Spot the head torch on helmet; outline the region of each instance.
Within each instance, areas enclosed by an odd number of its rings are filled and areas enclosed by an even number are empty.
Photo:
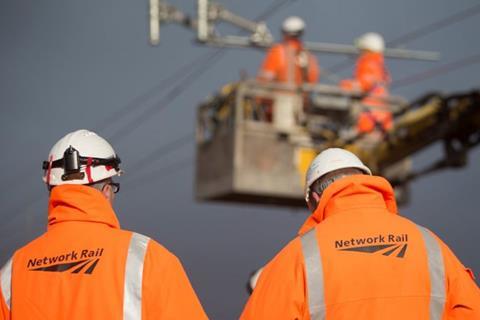
[[[72,180],[83,179],[85,176],[85,172],[82,171],[82,166],[92,166],[90,167],[103,166],[110,167],[118,171],[120,170],[119,165],[121,162],[120,158],[116,157],[106,159],[102,158],[88,157],[81,156],[77,150],[70,145],[65,151],[62,158],[51,162],[49,161],[44,161],[42,166],[43,170],[50,170],[54,168],[63,168],[64,173],[61,177],[62,181],[67,181]]]

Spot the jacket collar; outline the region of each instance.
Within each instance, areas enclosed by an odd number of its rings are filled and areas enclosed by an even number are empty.
[[[48,213],[48,228],[58,223],[69,221],[76,221],[102,223],[114,228],[120,228],[118,220],[108,200],[97,190],[91,187],[80,185],[61,185],[53,188],[50,195]]]
[[[384,57],[382,53],[376,52],[372,52],[368,51],[363,53],[362,53],[360,57],[362,59],[366,59],[375,60],[379,62],[383,62],[384,61]]]
[[[397,207],[393,190],[390,184],[386,179],[377,176],[357,175],[353,175],[336,181],[325,190],[316,209],[307,219],[299,230],[299,234],[303,234],[330,216],[346,211],[359,208],[381,209],[386,210],[393,214],[397,214]]]
[[[292,48],[297,51],[299,51],[303,50],[303,44],[301,40],[299,39],[289,38],[284,40],[283,42],[284,46]]]

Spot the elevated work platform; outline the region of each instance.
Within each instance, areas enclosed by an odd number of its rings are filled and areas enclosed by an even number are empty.
[[[344,147],[355,153],[378,174],[384,175],[402,190],[406,188],[409,181],[421,174],[412,172],[408,156],[439,140],[446,140],[446,160],[442,160],[444,166],[461,165],[461,154],[478,143],[480,130],[480,104],[478,92],[467,93],[453,96],[429,95],[410,106],[400,98],[392,97],[388,102],[395,116],[395,128],[379,139],[359,135],[352,129],[360,111],[365,110],[361,103],[362,95],[355,93],[346,93],[334,86],[318,85],[308,85],[298,88],[247,81],[225,86],[220,93],[210,98],[198,108],[197,123],[196,198],[201,201],[221,201],[250,204],[271,204],[295,207],[304,207],[303,188],[305,173],[312,159],[322,150],[329,147]]]

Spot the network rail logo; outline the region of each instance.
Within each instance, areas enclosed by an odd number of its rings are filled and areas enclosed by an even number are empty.
[[[51,256],[45,256],[45,257],[29,259],[26,267],[31,271],[58,272],[67,272],[75,274],[81,273],[86,274],[92,274],[94,271],[103,254],[104,250],[103,248],[98,248],[94,250],[89,250],[87,249],[78,251],[74,250],[68,253]]]
[[[388,234],[384,235],[370,236],[358,238],[353,238],[342,240],[335,240],[335,248],[340,251],[358,252],[365,253],[374,254],[378,253],[384,256],[395,256],[398,258],[404,258],[408,247],[408,234],[402,234],[398,235],[394,234]]]

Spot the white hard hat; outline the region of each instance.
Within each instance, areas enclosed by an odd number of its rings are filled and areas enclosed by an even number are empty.
[[[44,175],[42,180],[49,186],[53,186],[65,184],[89,184],[121,174],[122,172],[119,167],[120,161],[111,145],[104,139],[93,132],[86,130],[78,130],[68,134],[62,138],[52,147],[47,160],[43,162]]]
[[[358,49],[365,50],[369,50],[369,51],[382,53],[385,49],[385,45],[383,37],[380,34],[372,32],[369,32],[364,34],[355,41],[355,45],[356,45]]]
[[[315,158],[310,165],[306,175],[305,196],[306,201],[308,202],[308,194],[313,183],[321,177],[330,172],[341,169],[350,168],[355,168],[359,169],[368,175],[372,174],[370,169],[362,163],[362,161],[354,154],[346,150],[338,148],[330,148],[323,151],[318,155]]]
[[[292,16],[285,19],[282,25],[282,32],[291,35],[295,36],[299,35],[304,31],[305,27],[305,22],[300,17],[296,16]]]

